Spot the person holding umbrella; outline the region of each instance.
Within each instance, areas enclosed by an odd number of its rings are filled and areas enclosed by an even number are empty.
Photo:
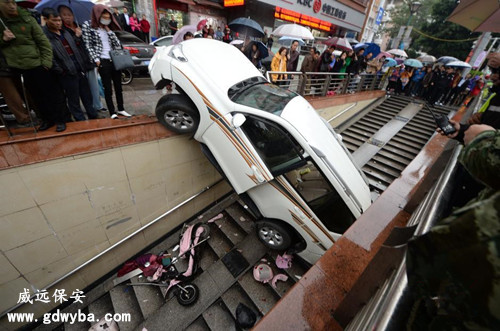
[[[105,98],[110,117],[114,119],[118,118],[117,114],[129,117],[132,116],[124,110],[123,98],[121,80],[121,71],[114,68],[110,55],[110,50],[121,49],[121,45],[113,30],[121,30],[119,25],[112,15],[111,10],[106,6],[98,4],[92,8],[91,20],[83,23],[82,32],[84,42],[92,60],[98,68],[104,88]],[[116,113],[112,97],[113,94],[112,85],[113,84],[118,109]]]

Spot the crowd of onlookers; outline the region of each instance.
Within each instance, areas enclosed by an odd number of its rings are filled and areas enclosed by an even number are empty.
[[[485,80],[481,75],[463,74],[461,69],[456,69],[439,64],[434,66],[430,65],[420,68],[405,67],[404,65],[394,67],[388,74],[388,79],[389,83],[386,90],[390,93],[403,94],[409,96],[422,98],[432,104],[453,106],[468,105],[481,91],[485,85]]]
[[[148,38],[145,32],[149,30],[147,21],[138,21],[135,14],[129,16],[125,8],[122,14],[113,14],[110,8],[103,5],[93,5],[90,21],[76,23],[71,7],[61,5],[56,8],[44,8],[42,12],[43,28],[28,11],[18,7],[14,0],[5,0],[0,3],[0,90],[10,111],[14,114],[19,125],[31,126],[36,123],[30,110],[35,110],[39,123],[38,131],[46,130],[56,125],[57,132],[66,130],[66,122],[100,118],[105,115],[99,112],[109,112],[110,117],[114,119],[120,116],[131,116],[124,108],[120,70],[116,70],[111,60],[110,51],[123,48],[114,31],[129,29],[139,37]],[[104,91],[107,109],[101,104],[99,79]],[[138,34],[138,26],[146,27]],[[116,108],[113,99],[113,93],[116,100]],[[85,109],[81,109],[80,100]]]

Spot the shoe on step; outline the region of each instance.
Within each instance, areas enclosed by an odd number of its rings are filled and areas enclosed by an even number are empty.
[[[117,114],[113,114],[109,117],[112,119],[118,119],[118,115]]]
[[[132,115],[128,113],[124,110],[120,111],[117,111],[117,114],[128,117],[131,117]]]
[[[61,132],[66,130],[66,124],[64,123],[57,123],[56,128],[56,132]]]
[[[38,131],[44,131],[48,129],[54,125],[54,123],[48,122],[42,122],[42,123],[38,129]]]

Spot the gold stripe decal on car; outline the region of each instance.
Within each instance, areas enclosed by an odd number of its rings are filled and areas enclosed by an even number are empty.
[[[174,68],[178,71],[188,80],[197,91],[202,98],[208,110],[210,117],[221,129],[238,151],[250,168],[253,165],[258,168],[260,172],[264,177],[265,181],[269,181],[273,178],[267,175],[268,171],[266,167],[261,164],[259,160],[250,150],[250,149],[240,136],[233,130],[231,130],[231,125],[213,105],[200,89],[195,85],[191,79],[175,66]],[[258,183],[257,178],[253,175],[248,175],[256,184]]]
[[[317,221],[315,217],[308,212],[302,205],[300,202],[304,200],[296,193],[295,189],[291,188],[288,182],[281,176],[275,177],[277,185],[273,185],[274,180],[269,183],[275,187],[275,188],[288,198],[291,202],[295,204],[306,217],[314,223],[316,227],[322,231],[324,235],[328,238],[333,242],[335,242],[335,240],[331,235],[324,227],[324,226]]]

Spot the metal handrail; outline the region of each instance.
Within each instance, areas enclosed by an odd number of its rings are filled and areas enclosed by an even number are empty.
[[[161,219],[166,216],[188,203],[224,180],[221,178],[215,182],[205,187],[197,193],[188,198],[162,214],[153,220],[109,247],[80,265],[59,278],[43,288],[41,291],[47,290],[55,285],[73,274],[105,254],[121,244],[144,230],[157,222]],[[22,302],[4,311],[0,315],[0,319],[8,313],[24,305],[26,302]],[[35,298],[35,294],[30,297],[30,299]]]
[[[395,313],[399,306],[403,305],[407,294],[407,286],[408,282],[406,272],[406,258],[404,257],[399,266],[387,280],[366,306],[360,311],[347,327],[346,330],[358,330],[362,329],[377,330],[387,330],[390,326],[397,327],[393,325]],[[406,226],[412,226],[418,224],[414,234],[419,235],[423,234],[429,230],[441,216],[438,211],[442,209],[445,199],[442,198],[449,195],[452,190],[453,181],[449,180],[454,176],[456,169],[459,155],[462,149],[462,145],[456,146],[446,167],[436,183],[423,201],[412,215]]]
[[[266,79],[272,83],[272,75],[287,75],[287,78],[281,78],[274,81],[275,84],[280,85],[303,96],[315,96],[340,95],[365,91],[369,91],[382,89],[383,84],[386,77],[376,74],[369,74],[363,73],[356,75],[345,73],[315,72],[306,72],[266,71]]]

